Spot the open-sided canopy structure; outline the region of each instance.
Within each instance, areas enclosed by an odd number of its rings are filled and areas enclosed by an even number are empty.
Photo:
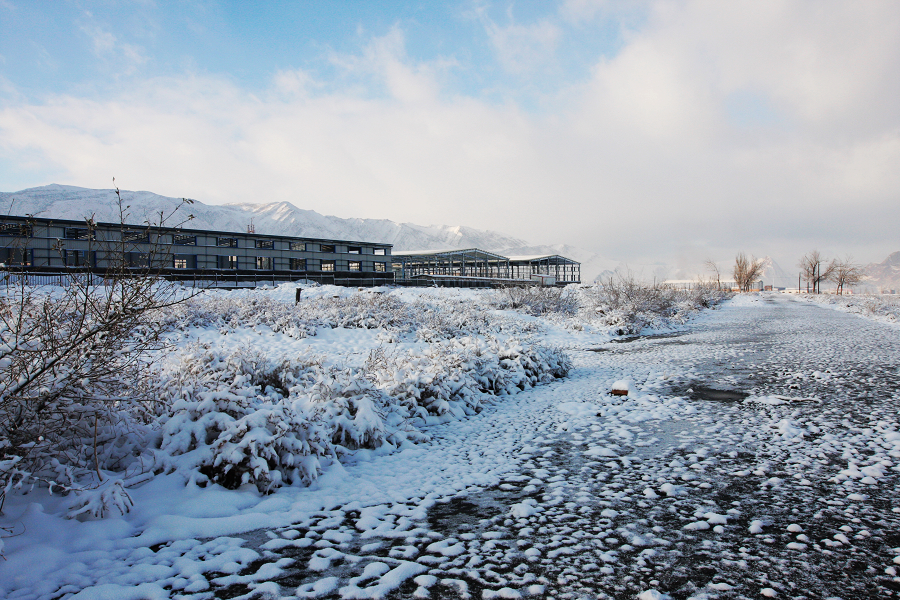
[[[392,254],[395,276],[400,279],[411,279],[421,275],[449,276],[509,279],[509,259],[501,255],[475,248],[465,249],[422,251],[396,251]]]
[[[557,284],[580,283],[580,262],[558,255],[528,255],[526,256],[509,256],[510,276],[516,279],[528,279],[538,275],[554,276]]]
[[[506,257],[499,254],[475,248],[463,249],[421,251],[394,251],[391,257],[396,281],[411,281],[423,278],[432,279],[448,286],[455,279],[461,286],[466,279],[470,285],[472,280],[501,285],[506,283],[519,284],[536,281],[540,275],[552,277],[552,284],[580,283],[580,263],[558,255],[515,257]]]

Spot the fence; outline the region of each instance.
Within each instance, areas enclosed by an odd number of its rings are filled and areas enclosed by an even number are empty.
[[[241,289],[268,286],[274,287],[285,282],[330,284],[346,287],[373,287],[393,284],[392,279],[384,277],[360,277],[346,278],[327,275],[321,276],[301,277],[289,274],[244,272],[240,274],[230,275],[221,275],[199,274],[192,277],[181,277],[177,279],[183,286],[220,289]],[[106,285],[112,282],[102,275],[88,271],[42,272],[0,271],[0,286],[54,286],[67,287],[76,282],[80,285]]]
[[[79,272],[48,274],[20,273],[18,272],[0,271],[0,285],[17,286],[25,285],[28,286],[57,286],[66,287],[70,285],[74,282],[78,282],[81,285],[104,285],[108,283],[108,280],[102,276],[96,274]]]

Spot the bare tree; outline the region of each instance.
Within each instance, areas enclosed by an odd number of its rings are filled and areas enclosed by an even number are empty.
[[[717,289],[721,289],[721,280],[719,268],[717,264],[711,259],[707,259],[704,264],[705,267],[715,275]]]
[[[131,244],[125,239],[91,241],[111,266],[101,276],[84,267],[67,267],[61,287],[45,288],[30,285],[27,270],[8,270],[0,288],[0,487],[0,511],[7,491],[13,487],[43,482],[65,489],[75,487],[93,472],[98,484],[104,480],[100,471],[128,458],[129,449],[117,443],[120,434],[132,425],[146,421],[154,410],[153,399],[141,393],[151,353],[163,347],[163,335],[168,327],[165,311],[196,293],[157,276],[161,255],[171,251],[158,242],[143,246],[144,266],[133,268],[126,254]],[[148,237],[168,220],[164,214],[156,224],[146,223]],[[86,219],[88,239],[96,240],[94,219]],[[119,196],[119,205],[124,226],[128,208]]]
[[[829,280],[831,277],[836,265],[835,261],[825,264],[826,260],[818,250],[812,250],[806,254],[800,259],[799,266],[804,279],[807,283],[807,293],[812,284],[812,293],[821,293],[821,282]]]
[[[741,291],[749,291],[753,282],[758,280],[762,274],[764,266],[762,261],[756,259],[751,255],[749,258],[743,251],[736,255],[733,271],[733,276],[736,284]]]
[[[864,271],[861,265],[852,262],[852,257],[848,256],[843,260],[837,260],[832,261],[833,268],[830,275],[831,281],[835,283],[837,287],[837,293],[842,296],[844,286],[852,286],[858,284],[864,276]]]

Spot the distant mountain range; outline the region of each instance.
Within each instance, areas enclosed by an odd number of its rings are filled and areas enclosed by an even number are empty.
[[[857,285],[851,288],[859,292],[879,292],[883,289],[891,289],[900,290],[900,252],[894,252],[881,263],[871,263],[863,267],[865,274],[864,279]],[[764,274],[763,278],[767,284],[774,279],[776,286],[785,287],[792,289],[796,289],[798,285],[798,274],[784,271],[771,257],[767,257],[763,259],[764,269]],[[829,289],[835,286],[823,283],[823,289]],[[801,288],[805,288],[805,282],[800,281]]]
[[[877,290],[886,289],[900,290],[900,251],[890,254],[882,263],[872,263],[865,266],[867,278],[864,284]]]
[[[590,251],[566,245],[533,245],[523,240],[494,231],[480,230],[468,227],[440,225],[424,226],[381,219],[339,218],[299,208],[288,202],[258,204],[244,203],[224,205],[209,205],[195,201],[179,210],[177,221],[193,214],[193,218],[183,226],[188,228],[240,232],[245,232],[252,222],[256,232],[264,234],[389,243],[397,250],[431,250],[475,247],[508,256],[546,254],[559,254],[582,262],[582,281],[588,282],[603,274],[611,273],[618,265]],[[114,189],[91,189],[64,185],[52,184],[9,193],[0,192],[0,212],[13,215],[33,215],[38,217],[77,220],[93,216],[97,221],[120,222],[119,210]],[[145,191],[121,191],[122,197],[128,207],[126,221],[130,223],[158,222],[160,213],[169,214],[182,200]]]

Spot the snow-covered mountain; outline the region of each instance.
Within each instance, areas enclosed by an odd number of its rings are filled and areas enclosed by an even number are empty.
[[[786,272],[771,256],[767,256],[760,260],[763,266],[763,271],[762,278],[766,285],[773,285],[777,287],[782,287],[795,288],[797,283],[796,274]]]
[[[494,231],[473,229],[469,227],[440,225],[426,226],[380,219],[341,218],[299,208],[288,202],[253,204],[207,205],[195,200],[191,205],[182,207],[174,221],[180,221],[189,214],[194,216],[184,227],[239,232],[245,232],[252,221],[257,233],[391,243],[395,250],[428,250],[475,247],[505,255],[559,254],[582,262],[582,281],[591,281],[602,272],[614,269],[618,263],[607,260],[593,252],[565,245],[535,246],[523,240]],[[10,193],[0,192],[0,210],[10,215],[32,215],[40,217],[79,220],[92,216],[98,221],[120,222],[116,191],[52,184]],[[169,214],[182,199],[163,196],[147,191],[121,191],[122,198],[128,207],[126,221],[131,223],[158,222],[160,213]]]
[[[900,251],[890,254],[882,263],[872,263],[865,266],[866,278],[863,283],[865,286],[879,290],[884,288],[891,289],[900,289]]]

